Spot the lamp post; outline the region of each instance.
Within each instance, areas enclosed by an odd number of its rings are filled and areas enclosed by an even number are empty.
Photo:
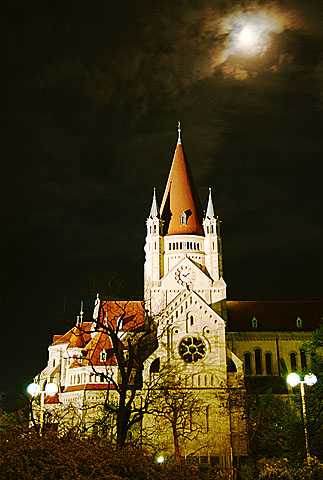
[[[44,420],[44,411],[45,395],[51,396],[55,396],[58,391],[58,386],[54,383],[47,383],[44,390],[41,390],[40,385],[36,383],[32,383],[27,386],[27,391],[30,396],[34,398],[39,395],[40,395],[40,404],[39,427],[39,432],[40,436],[42,435]]]
[[[303,381],[297,373],[293,372],[287,376],[287,383],[292,387],[296,387],[299,383],[300,385],[301,400],[302,406],[303,422],[305,445],[305,450],[306,462],[309,463],[310,458],[310,454],[308,438],[307,417],[305,397],[305,391],[304,384],[311,386],[317,382],[317,378],[314,374],[310,373],[305,375]]]

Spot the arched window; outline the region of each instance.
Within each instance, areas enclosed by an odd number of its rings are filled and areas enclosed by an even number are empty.
[[[244,354],[244,370],[246,375],[251,375],[251,354],[248,352]]]
[[[208,404],[205,408],[206,425],[206,430],[208,433],[209,429],[209,406]]]
[[[303,328],[303,319],[302,321],[301,317],[298,316],[296,320],[296,327],[299,328]]]
[[[228,358],[227,359],[227,372],[232,373],[236,373],[237,371],[237,370],[236,366],[233,360]]]
[[[297,358],[296,353],[292,352],[290,355],[290,362],[291,370],[292,372],[296,371],[297,367]]]
[[[301,366],[302,370],[306,370],[307,369],[307,365],[306,352],[304,350],[300,350],[300,352]]]
[[[256,317],[254,315],[251,320],[252,327],[253,329],[257,329],[258,327],[258,322]]]
[[[155,373],[159,372],[160,368],[160,358],[156,358],[156,360],[155,358],[151,364],[150,369],[150,373]]]
[[[272,354],[269,352],[265,354],[266,373],[268,375],[272,375]]]
[[[194,322],[193,316],[191,314],[190,319],[190,325],[192,326]]]
[[[262,373],[262,361],[261,350],[259,349],[255,349],[255,365],[256,375],[261,375]]]

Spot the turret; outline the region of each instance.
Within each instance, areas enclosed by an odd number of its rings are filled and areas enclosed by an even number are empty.
[[[157,286],[163,273],[163,248],[162,225],[162,220],[160,219],[155,187],[154,189],[151,207],[149,215],[146,221],[147,231],[145,247],[144,246],[145,254],[145,291],[148,286],[149,288]]]
[[[218,226],[219,220],[215,216],[212,197],[212,192],[210,187],[207,208],[205,217],[203,221],[203,225],[205,237],[205,265],[213,281],[219,280],[222,274],[220,270],[220,264],[222,266],[222,261],[219,260],[222,254],[220,248],[220,244],[218,234]]]

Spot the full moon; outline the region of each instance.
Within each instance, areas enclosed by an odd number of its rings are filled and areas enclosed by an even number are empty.
[[[279,16],[264,10],[256,12],[248,13],[236,12],[225,18],[222,25],[223,33],[228,33],[228,41],[225,53],[225,57],[238,54],[243,56],[258,55],[263,55],[269,46],[272,33],[279,33],[282,29],[282,20]]]
[[[252,49],[257,43],[259,35],[255,28],[253,28],[247,25],[248,26],[243,27],[239,34],[238,33],[237,43],[240,48],[245,49]]]

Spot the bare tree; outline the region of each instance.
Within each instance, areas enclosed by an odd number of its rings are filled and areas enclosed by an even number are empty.
[[[137,408],[135,401],[136,393],[143,387],[142,375],[144,362],[157,346],[156,325],[152,318],[145,313],[142,302],[136,302],[141,304],[142,314],[137,317],[128,307],[135,302],[115,301],[101,305],[95,323],[95,331],[110,341],[110,349],[106,350],[106,368],[103,374],[111,390],[108,388],[106,399],[104,403],[105,410],[116,418],[116,443],[118,448],[122,448],[126,442],[128,432],[134,424],[141,421],[143,414],[143,408]],[[89,358],[85,357],[82,361],[91,365],[94,372],[97,373],[97,368]],[[117,376],[114,369],[108,368],[111,364],[117,366]]]
[[[180,443],[182,439],[190,440],[194,440],[199,433],[203,431],[200,414],[203,403],[194,392],[185,385],[180,374],[176,368],[168,365],[166,365],[159,373],[155,375],[148,394],[148,400],[145,405],[145,411],[153,415],[157,423],[163,429],[167,423],[171,430],[174,449],[174,455],[176,463],[181,463],[182,456]]]

